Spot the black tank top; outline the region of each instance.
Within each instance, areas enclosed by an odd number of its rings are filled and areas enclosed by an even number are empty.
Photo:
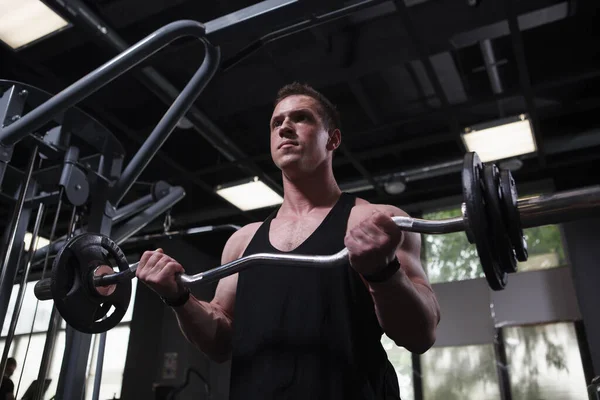
[[[383,400],[400,399],[397,377],[381,344],[382,331],[376,316],[372,299],[365,285],[356,272],[347,264],[336,268],[320,268],[267,265],[256,265],[239,273],[235,309],[230,394],[230,400]],[[313,234],[291,253],[314,255],[329,255],[343,249],[347,222],[356,198],[343,193],[339,200]],[[269,239],[270,224],[277,210],[259,227],[243,255],[262,252],[283,253],[272,246]]]

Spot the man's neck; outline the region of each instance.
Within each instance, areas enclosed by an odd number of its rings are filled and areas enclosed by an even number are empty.
[[[305,215],[318,208],[329,208],[333,207],[341,195],[341,191],[336,181],[330,168],[315,171],[315,173],[304,177],[291,179],[283,173],[284,200],[279,212],[283,214]]]

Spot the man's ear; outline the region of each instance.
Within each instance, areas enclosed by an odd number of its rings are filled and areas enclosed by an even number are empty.
[[[338,129],[334,129],[334,130],[330,132],[329,137],[327,144],[327,149],[331,151],[335,150],[340,146],[341,142],[341,131]]]

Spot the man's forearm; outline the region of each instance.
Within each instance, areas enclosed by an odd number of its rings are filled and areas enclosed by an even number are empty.
[[[187,339],[212,359],[219,362],[225,361],[228,357],[231,347],[231,319],[224,312],[214,305],[197,299],[190,295],[190,299],[182,306],[174,308],[181,331]]]
[[[421,353],[427,350],[433,343],[435,339],[435,329],[439,321],[439,308],[435,296],[429,287],[412,282],[403,271],[399,270],[387,281],[380,283],[369,283],[369,289],[373,298],[378,319],[386,335],[397,343],[416,353]]]

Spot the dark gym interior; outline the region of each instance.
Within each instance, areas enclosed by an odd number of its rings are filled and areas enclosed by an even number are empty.
[[[9,90],[16,81],[51,98],[161,28],[176,21],[189,20],[205,24],[207,40],[220,50],[220,61],[210,81],[119,202],[121,207],[146,197],[161,184],[180,189],[186,194],[119,243],[130,264],[138,260],[143,252],[161,247],[194,275],[220,265],[224,244],[238,227],[266,219],[275,209],[273,205],[245,211],[217,194],[217,189],[242,182],[260,181],[279,195],[283,193],[281,172],[272,162],[269,146],[269,123],[278,89],[291,82],[308,83],[336,104],[342,119],[342,143],[332,161],[339,188],[372,202],[397,206],[414,217],[435,219],[458,215],[463,197],[462,168],[470,132],[507,122],[527,121],[534,151],[491,159],[502,169],[510,170],[521,198],[597,186],[600,174],[600,127],[596,119],[600,101],[600,61],[599,2],[591,0],[462,0],[346,1],[284,0],[244,1],[41,0],[45,8],[65,21],[60,28],[14,49],[1,35],[16,19],[0,18],[0,122],[4,127],[19,121],[6,108]],[[442,319],[434,348],[420,356],[386,342],[384,346],[398,374],[402,399],[600,399],[592,378],[600,376],[599,249],[600,202],[578,218],[526,229],[530,258],[516,274],[510,274],[505,290],[491,290],[477,261],[467,265],[445,257],[477,259],[476,247],[459,234],[465,249],[441,254],[445,235],[423,235],[422,261],[440,301]],[[60,320],[46,377],[51,380],[41,399],[59,398],[59,376],[74,367],[87,371],[71,382],[82,387],[73,398],[98,399],[228,399],[229,364],[213,362],[183,338],[173,313],[150,289],[135,280],[126,317],[108,333],[76,336],[87,357],[75,356],[75,345],[65,346],[68,329]],[[202,42],[190,36],[178,38],[74,105],[99,125],[92,132],[113,137],[123,148],[122,169],[130,162],[206,57]],[[13,379],[18,399],[25,397],[40,368],[49,326],[54,320],[51,301],[37,301],[32,288],[46,274],[42,262],[32,263],[10,354],[18,363]],[[15,144],[9,157],[2,156],[0,216],[3,268],[15,264],[0,277],[0,290],[7,290],[23,276],[26,257],[10,254],[12,232],[19,195],[35,142],[32,138]],[[78,205],[75,220],[74,207],[49,202],[37,235],[58,238],[87,225],[112,235],[99,206]],[[3,349],[20,288],[16,284],[0,304],[5,314],[0,342]],[[197,298],[209,301],[215,293],[216,282],[191,288]],[[92,141],[82,144],[80,158],[90,157],[92,168],[101,169]],[[57,165],[55,173],[33,177],[58,180],[64,159],[41,158],[40,165]],[[32,232],[36,208],[26,202],[23,212],[30,224],[18,232]],[[0,5],[3,14],[22,6],[17,0]],[[24,115],[44,101],[34,100],[24,108]],[[22,30],[38,20],[24,18]],[[58,190],[43,182],[43,191]],[[124,233],[115,223],[111,232]]]

